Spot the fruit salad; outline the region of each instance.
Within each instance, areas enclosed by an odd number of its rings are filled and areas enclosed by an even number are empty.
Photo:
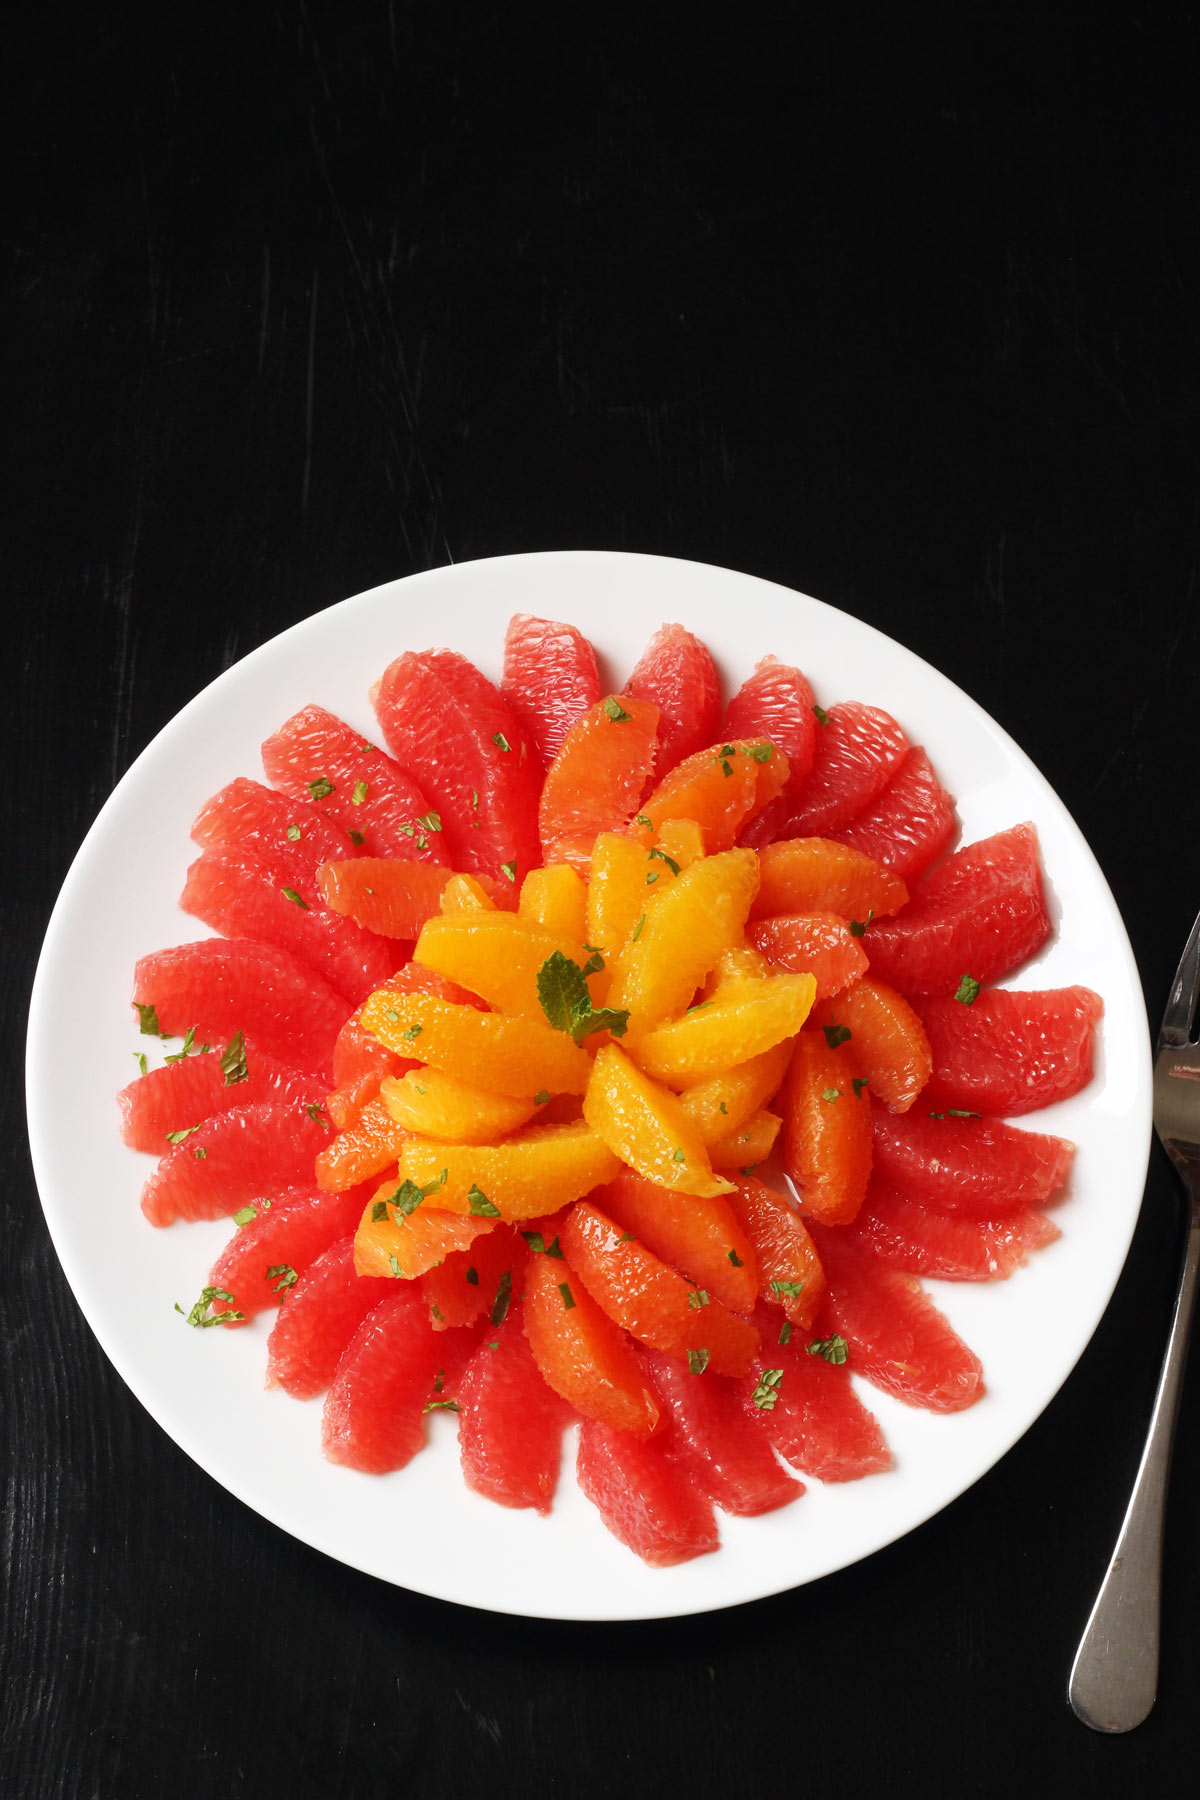
[[[1050,935],[1035,828],[1026,822],[960,847],[954,800],[904,726],[874,704],[818,702],[803,672],[768,655],[728,701],[708,649],[680,624],[657,631],[620,693],[603,692],[592,645],[574,626],[518,614],[509,625],[500,687],[452,650],[402,653],[370,690],[378,727],[372,739],[314,703],[281,724],[261,747],[266,780],[235,778],[201,808],[180,906],[218,934],[145,955],[135,968],[133,1006],[142,1034],[173,1045],[118,1095],[124,1142],[159,1158],[140,1195],[151,1225],[228,1218],[233,1232],[184,1318],[191,1327],[234,1329],[268,1312],[267,1381],[295,1398],[321,1397],[321,1450],[330,1461],[373,1474],[400,1470],[426,1444],[431,1413],[453,1415],[466,1484],[500,1505],[550,1511],[568,1442],[580,1487],[614,1535],[653,1566],[675,1564],[719,1548],[718,1513],[752,1515],[796,1503],[807,1479],[836,1483],[884,1473],[892,1457],[863,1385],[940,1413],[968,1408],[983,1394],[983,1371],[918,1280],[1002,1280],[1059,1233],[1045,1211],[1070,1178],[1071,1143],[1006,1121],[1077,1092],[1089,1081],[1100,999],[1082,986],[1044,992],[1000,986]]]

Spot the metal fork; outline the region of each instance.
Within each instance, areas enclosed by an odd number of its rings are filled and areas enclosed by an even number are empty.
[[[1192,928],[1170,992],[1158,1037],[1154,1074],[1153,1118],[1157,1135],[1180,1173],[1189,1201],[1188,1232],[1168,1342],[1155,1397],[1147,1439],[1121,1531],[1081,1641],[1070,1676],[1068,1694],[1073,1711],[1090,1728],[1109,1733],[1128,1732],[1143,1721],[1153,1708],[1157,1689],[1163,1530],[1167,1484],[1200,1268],[1200,1045],[1190,1038],[1200,984],[1200,916]]]

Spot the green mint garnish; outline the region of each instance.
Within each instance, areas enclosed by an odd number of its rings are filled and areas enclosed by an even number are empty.
[[[196,1030],[195,1026],[189,1026],[185,1033],[180,1051],[165,1055],[164,1062],[170,1064],[186,1059],[193,1050]],[[201,1046],[201,1051],[208,1051],[209,1045]]]
[[[288,886],[284,886],[280,889],[284,897],[304,910],[309,910],[308,904],[296,890]]]
[[[635,822],[648,829],[654,829],[652,820],[646,815],[642,813],[638,813],[635,817]]]
[[[727,1249],[727,1258],[734,1267],[743,1267],[744,1263],[734,1248]]]
[[[404,1272],[398,1259],[395,1254],[389,1254],[389,1262],[393,1275],[398,1278],[404,1278]]]
[[[498,732],[492,735],[492,741],[498,749],[505,753],[510,752],[511,747],[505,736],[502,732]]]
[[[335,791],[334,784],[323,775],[307,783],[312,799],[318,800],[328,796]]]
[[[780,1296],[795,1299],[801,1296],[804,1285],[802,1281],[772,1280],[769,1285],[772,1292]]]
[[[418,818],[417,823],[425,832],[438,832],[442,830],[442,823],[439,812],[431,810]]]
[[[146,1035],[162,1036],[155,1004],[151,1003],[145,1005],[135,1002],[136,1009],[139,1015],[139,1029],[141,1034]]]
[[[834,1023],[823,1027],[824,1034],[829,1048],[834,1049],[843,1043],[850,1041],[852,1036],[851,1029],[843,1024]]]
[[[368,799],[369,786],[366,781],[361,779],[356,782],[351,795],[351,805],[360,806]]]
[[[413,1041],[422,1034],[423,1027],[420,1023],[415,1023],[407,1028],[403,1034],[406,1039]]]
[[[360,847],[366,843],[365,834],[358,830],[353,828],[347,828],[347,834],[353,844]]]
[[[475,1183],[468,1191],[469,1210],[472,1216],[491,1218],[501,1218],[500,1211]]]
[[[781,1327],[778,1340],[781,1345],[787,1345],[790,1341],[793,1327],[791,1321],[785,1320]]]
[[[557,1285],[562,1299],[564,1310],[570,1310],[574,1308],[576,1303],[570,1287],[568,1283],[564,1282]]]
[[[698,1309],[710,1304],[710,1296],[706,1290],[697,1288],[690,1292],[688,1298],[689,1308]]]
[[[235,1226],[242,1227],[252,1222],[258,1215],[255,1207],[251,1204],[235,1212],[232,1216]]]
[[[784,1372],[780,1369],[765,1369],[752,1396],[754,1405],[762,1410],[773,1411],[776,1406]]]
[[[502,874],[511,882],[515,884],[516,874],[516,858],[500,864]]]
[[[430,1308],[431,1314],[434,1320],[444,1325],[445,1323],[445,1316],[437,1302],[432,1302]],[[434,1266],[441,1266],[439,1264]]]
[[[400,1023],[400,1015],[398,1011],[390,1007],[386,1007],[383,1012],[383,1016],[390,1021],[396,1023]]]
[[[691,1373],[699,1375],[705,1372],[708,1366],[711,1354],[707,1348],[699,1348],[688,1350],[688,1366]]]
[[[372,1203],[371,1214],[371,1221],[377,1223],[388,1220],[388,1206],[386,1201],[376,1201]]]
[[[298,1278],[298,1273],[294,1267],[286,1264],[272,1265],[267,1270],[267,1280],[276,1282],[273,1291],[277,1294],[281,1294],[294,1285]]]
[[[952,1118],[979,1118],[982,1116],[979,1112],[952,1108],[947,1111],[947,1117]]]
[[[829,713],[824,709],[815,703],[812,708],[813,712],[817,719],[818,724],[823,727],[827,725],[829,717]]]
[[[852,936],[857,937],[862,937],[875,917],[873,909],[869,909],[867,918],[864,922],[853,919],[849,920],[849,929]]]
[[[541,1106],[547,1104],[551,1097],[549,1090],[542,1089],[537,1092],[533,1098],[533,1103],[537,1106]]]
[[[678,1163],[683,1163],[686,1159],[684,1151],[681,1146],[676,1146],[672,1153],[673,1160]]]
[[[300,826],[296,823],[292,822],[287,825],[286,830],[286,835],[290,842],[295,842],[300,841],[302,834]]]
[[[436,1190],[436,1183],[423,1188],[407,1177],[388,1198],[386,1204],[406,1216],[411,1215],[428,1195]]]
[[[465,1272],[464,1280],[471,1285],[478,1286],[480,1282],[478,1271],[474,1266],[469,1266]]]
[[[850,1081],[856,1098],[861,1098],[863,1091],[867,1089],[868,1085],[868,1079],[855,1077]]]
[[[208,1156],[208,1152],[207,1148],[201,1146],[194,1149],[193,1154],[194,1159],[199,1160],[206,1160]]]
[[[848,1356],[848,1346],[846,1341],[841,1335],[834,1335],[825,1340],[813,1339],[806,1347],[807,1354],[821,1357],[829,1363],[836,1365],[846,1364]]]
[[[323,1129],[327,1131],[331,1129],[330,1124],[321,1105],[314,1103],[305,1105],[304,1110],[312,1121],[321,1125]]]
[[[581,1044],[589,1034],[607,1028],[616,1038],[625,1035],[629,1011],[593,1007],[583,969],[561,951],[555,951],[542,965],[537,974],[537,991],[542,1010],[550,1025],[571,1035],[576,1044]]]
[[[165,1134],[166,1140],[173,1145],[177,1145],[202,1127],[199,1123],[191,1127],[170,1131]]]
[[[825,1102],[830,1103],[834,1102],[840,1097],[841,1089],[829,1087],[822,1091],[822,1098]]]
[[[246,1316],[243,1311],[230,1309],[209,1314],[208,1310],[214,1301],[231,1302],[235,1299],[233,1293],[211,1286],[202,1289],[200,1297],[188,1313],[184,1314],[183,1309],[175,1302],[175,1310],[183,1316],[189,1325],[201,1329],[243,1320]]]
[[[455,1400],[444,1400],[440,1399],[427,1402],[423,1408],[423,1413],[427,1414],[437,1410],[445,1410],[456,1413],[461,1411],[460,1403]]]
[[[521,1232],[531,1251],[536,1254],[543,1254],[553,1259],[564,1260],[558,1236],[554,1236],[548,1245],[545,1241],[543,1233],[538,1232]]]
[[[660,877],[658,871],[650,871],[646,877],[646,885],[651,885],[656,883]]]
[[[610,696],[603,701],[603,710],[612,722],[627,722],[632,718],[632,714],[622,708],[616,698]]]
[[[630,942],[636,942],[640,936],[645,923],[646,916],[645,911],[639,918],[631,934]]]
[[[680,874],[680,866],[677,861],[657,847],[652,847],[648,853],[649,858],[653,859],[657,858],[666,864],[675,875]]]
[[[489,1320],[493,1327],[499,1326],[504,1320],[509,1308],[512,1292],[512,1270],[506,1270],[500,1276],[495,1299],[489,1315]]]
[[[751,759],[760,764],[765,764],[771,760],[774,752],[774,746],[768,742],[747,746],[745,752]]]
[[[946,1117],[945,1112],[937,1111],[929,1111],[928,1116],[932,1119],[944,1121]]]
[[[145,1076],[148,1071],[148,1064],[145,1052],[132,1052],[134,1058],[138,1065],[140,1075]]]
[[[981,983],[975,978],[969,974],[963,974],[954,998],[966,1005],[972,1005],[981,991]]]

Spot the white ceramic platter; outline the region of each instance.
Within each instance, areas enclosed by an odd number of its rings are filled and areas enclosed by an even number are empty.
[[[907,650],[851,617],[796,592],[716,567],[628,554],[552,553],[471,562],[394,582],[329,608],[244,658],[185,707],[132,766],[102,811],[70,869],[48,930],[33,992],[28,1047],[28,1115],[37,1179],[54,1244],[82,1310],[122,1377],[167,1433],[217,1481],[269,1520],[333,1557],[407,1589],[494,1611],[566,1619],[633,1619],[699,1613],[786,1590],[858,1561],[930,1518],[988,1470],[1030,1426],[1067,1378],[1098,1323],[1125,1259],[1143,1191],[1150,1130],[1150,1048],[1139,978],[1120,915],[1084,839],[1053,791],[1011,739],[957,687]],[[730,693],[767,651],[802,666],[822,702],[858,698],[894,713],[957,797],[966,842],[1027,818],[1038,825],[1056,929],[1052,943],[1013,982],[1026,987],[1085,983],[1102,994],[1106,1007],[1096,1078],[1085,1093],[1025,1122],[1078,1142],[1071,1192],[1054,1213],[1064,1235],[1005,1283],[928,1285],[937,1303],[983,1360],[988,1393],[967,1413],[935,1417],[860,1386],[896,1453],[894,1471],[841,1487],[812,1481],[800,1503],[760,1519],[722,1519],[720,1552],[669,1570],[650,1570],[612,1538],[573,1484],[568,1443],[560,1492],[550,1518],[503,1509],[468,1492],[459,1475],[453,1419],[434,1415],[429,1449],[404,1470],[380,1479],[329,1466],[319,1454],[320,1402],[300,1403],[262,1387],[268,1316],[239,1331],[191,1331],[173,1307],[193,1302],[230,1228],[222,1223],[151,1229],[137,1207],[150,1159],[121,1146],[113,1095],[134,1073],[130,1051],[155,1046],[137,1036],[128,1005],[134,961],[144,952],[205,934],[175,906],[193,850],[188,826],[204,799],[237,774],[260,776],[259,742],[303,703],[319,702],[372,735],[368,687],[400,650],[442,644],[463,651],[498,680],[505,624],[515,610],[574,621],[595,641],[613,689],[621,686],[652,630],[680,620],[711,645]]]

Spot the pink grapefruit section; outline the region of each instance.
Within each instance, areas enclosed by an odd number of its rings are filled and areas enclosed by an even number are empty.
[[[595,652],[585,635],[569,624],[518,613],[508,622],[501,693],[545,768],[554,760],[569,728],[602,697]]]
[[[331,1195],[311,1187],[288,1189],[267,1201],[261,1198],[254,1203],[256,1216],[239,1226],[210,1271],[209,1284],[233,1295],[231,1307],[244,1313],[247,1319],[285,1299],[293,1282],[289,1277],[302,1275],[322,1253],[356,1227],[365,1201],[362,1191]]]
[[[311,1398],[327,1389],[344,1351],[364,1317],[393,1289],[391,1282],[355,1274],[353,1237],[345,1237],[335,1242],[313,1262],[288,1291],[269,1335],[266,1386],[280,1386],[293,1398]]]
[[[764,1309],[757,1316],[764,1345],[756,1369],[739,1387],[742,1409],[790,1464],[823,1482],[845,1482],[888,1470],[892,1457],[877,1420],[855,1393],[848,1366],[833,1364],[807,1350],[812,1339],[798,1330],[787,1331],[778,1314]],[[778,1370],[779,1380],[768,1379],[767,1370]]]
[[[878,1182],[873,1182],[852,1229],[854,1236],[890,1266],[912,1274],[944,1279],[977,1281],[1006,1278],[1033,1252],[1059,1237],[1058,1227],[1028,1207],[996,1221],[935,1212]]]
[[[926,997],[915,1002],[933,1052],[933,1073],[924,1095],[930,1106],[960,1108],[1000,1115],[1019,1115],[1074,1095],[1091,1081],[1094,1030],[1104,1008],[1101,998],[1091,990],[1078,986],[1055,990],[986,990],[969,1005],[951,998]]]
[[[936,861],[952,842],[958,826],[953,797],[939,783],[923,747],[912,747],[883,791],[846,826],[836,833],[839,841],[861,850],[893,871],[907,883],[912,882]]]
[[[804,1486],[778,1463],[767,1440],[746,1415],[739,1400],[739,1384],[709,1373],[692,1374],[687,1366],[665,1356],[650,1354],[647,1359],[654,1384],[669,1412],[670,1428],[667,1440],[671,1454],[697,1492],[729,1514],[754,1517],[791,1503],[804,1493]]]
[[[458,1387],[460,1456],[465,1481],[472,1490],[503,1505],[549,1513],[558,1480],[564,1429],[575,1413],[544,1381],[524,1332],[522,1305],[516,1300],[500,1326],[485,1328]]]
[[[934,1116],[922,1104],[903,1115],[876,1108],[873,1114],[873,1165],[883,1180],[911,1198],[939,1210],[985,1219],[1003,1217],[1026,1205],[1038,1205],[1053,1197],[1066,1183],[1075,1149],[1067,1139],[1033,1132],[990,1119]]]
[[[657,739],[658,749],[654,769],[658,781],[673,767],[716,739],[720,729],[721,699],[719,676],[709,650],[694,634],[677,624],[666,624],[654,634],[625,685],[627,694],[658,709]]]
[[[585,1418],[580,1431],[577,1472],[579,1488],[596,1507],[609,1532],[653,1567],[667,1567],[715,1551],[720,1544],[712,1503],[702,1496],[670,1453],[664,1433],[652,1439],[640,1439]]]
[[[228,1217],[254,1199],[311,1182],[314,1159],[331,1132],[328,1121],[316,1107],[268,1101],[226,1111],[203,1122],[165,1155],[142,1189],[141,1210],[152,1225],[165,1226],[177,1221]]]
[[[138,1077],[117,1094],[122,1139],[129,1147],[162,1156],[169,1147],[166,1134],[187,1129],[225,1111],[262,1101],[318,1103],[324,1099],[324,1082],[247,1045],[244,1051],[245,1079],[230,1081],[222,1067],[223,1047],[201,1054],[191,1054]],[[237,1060],[229,1063],[229,1073],[236,1073]]]

